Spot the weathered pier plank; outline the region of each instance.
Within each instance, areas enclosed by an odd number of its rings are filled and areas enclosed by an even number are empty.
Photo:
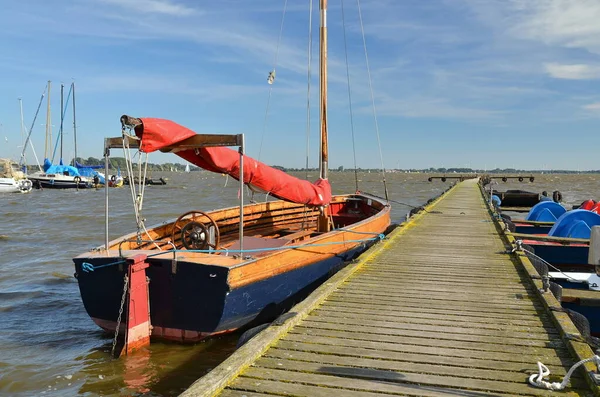
[[[543,362],[552,370],[551,381],[559,381],[576,361],[594,356],[592,350],[577,339],[580,335],[566,314],[548,309],[560,305],[550,294],[540,292],[540,282],[531,278],[531,265],[508,251],[507,240],[500,233],[476,181],[465,181],[457,185],[391,234],[387,240],[372,249],[357,262],[342,270],[278,323],[269,327],[247,343],[216,369],[192,385],[182,396],[339,396],[360,397],[405,396],[545,396],[549,395],[582,396],[600,395],[599,389],[588,374],[596,369],[590,362],[575,373],[565,391],[552,392],[527,385],[527,378],[537,371],[537,361]]]

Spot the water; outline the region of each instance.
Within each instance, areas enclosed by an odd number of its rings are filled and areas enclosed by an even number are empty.
[[[116,360],[110,358],[112,338],[100,330],[87,315],[82,305],[71,258],[104,242],[104,190],[51,190],[33,191],[28,195],[0,194],[0,395],[20,396],[119,395],[169,396],[178,394],[233,352],[238,335],[223,336],[192,345],[159,342],[134,355]],[[217,174],[193,172],[189,173],[155,174],[151,176],[168,178],[167,186],[150,186],[146,188],[143,212],[147,226],[176,217],[189,210],[209,210],[238,204],[238,182]],[[499,190],[522,189],[536,192],[560,190],[566,203],[572,205],[589,198],[597,198],[599,175],[537,175],[535,183],[501,182],[495,187]],[[406,205],[393,203],[392,218],[396,221],[403,219],[412,206],[419,206],[448,187],[449,183],[427,182],[427,175],[392,173],[386,175],[390,198]],[[129,188],[110,189],[111,217],[110,237],[115,238],[136,229]],[[348,172],[330,174],[334,194],[354,192],[355,188],[354,173]],[[366,192],[384,195],[380,173],[359,174],[359,188]],[[315,173],[308,179],[317,179]]]

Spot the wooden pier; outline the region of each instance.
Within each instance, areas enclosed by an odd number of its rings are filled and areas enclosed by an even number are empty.
[[[536,273],[530,263],[519,254],[510,253],[510,244],[491,214],[477,181],[469,180],[460,183],[391,233],[389,237],[329,280],[304,301],[244,345],[218,367],[192,385],[182,396],[300,396],[321,397],[448,396],[545,396],[552,395],[585,396],[600,395],[592,374],[598,368],[590,362],[576,370],[565,390],[553,392],[531,386],[527,383],[528,376],[538,372],[537,361],[544,363],[551,370],[550,381],[560,382],[573,364],[594,354],[565,313],[549,309],[561,307],[550,292],[541,293],[541,282],[530,277]]]

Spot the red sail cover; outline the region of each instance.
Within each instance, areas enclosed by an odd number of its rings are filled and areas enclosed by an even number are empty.
[[[320,179],[314,183],[294,177],[249,157],[244,155],[244,182],[253,188],[262,190],[277,198],[292,202],[314,206],[320,206],[328,204],[331,200],[331,188],[328,180]],[[197,134],[193,131],[169,120],[152,118],[142,118],[143,129],[136,128],[136,135],[141,138],[140,151],[149,153],[178,143]],[[214,172],[227,174],[239,180],[239,152],[225,147],[211,147],[207,148],[184,150],[174,153],[192,163],[204,169]]]

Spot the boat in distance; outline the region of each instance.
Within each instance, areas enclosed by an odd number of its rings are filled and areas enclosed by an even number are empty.
[[[25,175],[22,171],[17,169],[17,164],[9,159],[0,159],[0,193],[26,193],[32,190],[32,183]]]

